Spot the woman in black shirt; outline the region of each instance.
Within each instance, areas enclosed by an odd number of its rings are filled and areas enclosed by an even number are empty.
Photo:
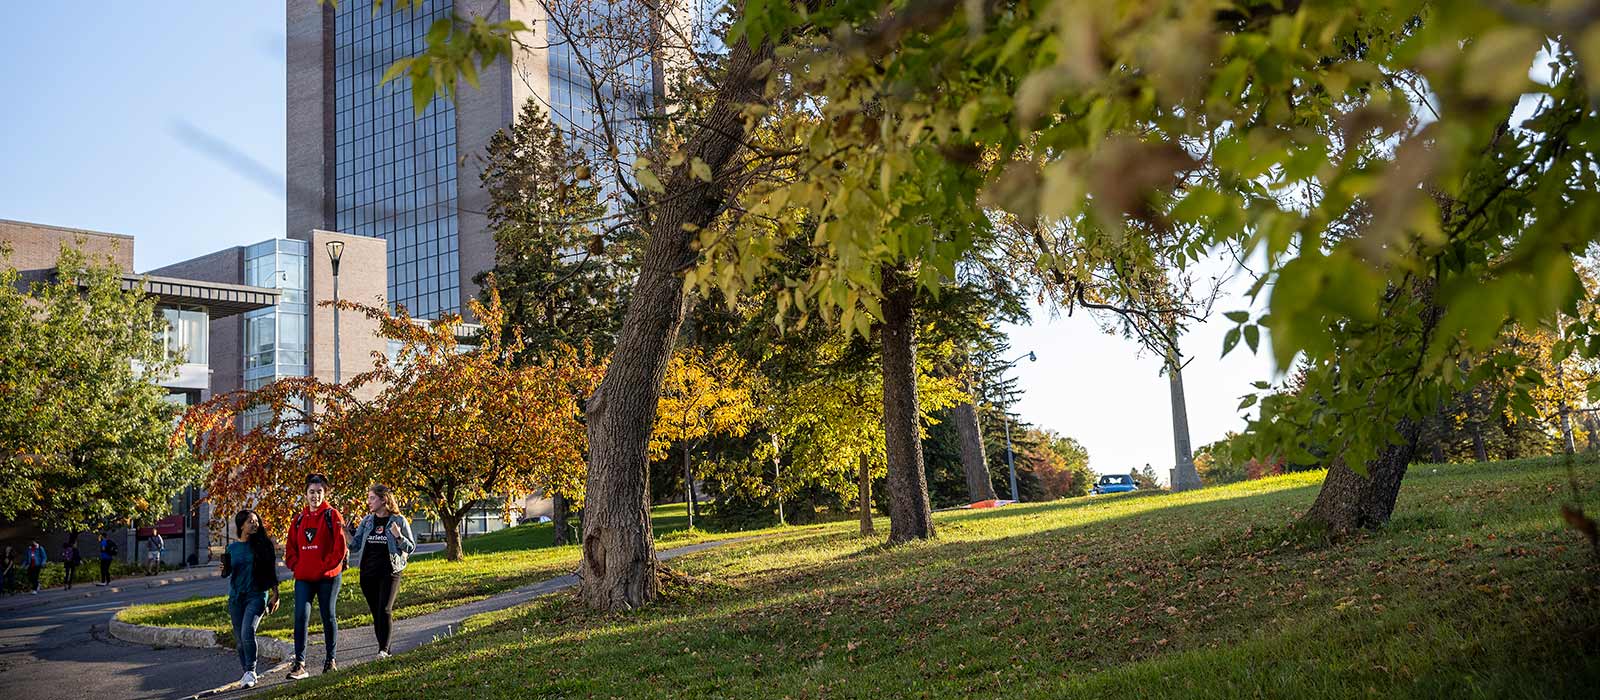
[[[392,491],[384,485],[374,485],[369,491],[367,501],[369,514],[362,519],[349,541],[352,554],[359,566],[360,587],[374,619],[373,625],[379,648],[379,659],[389,656],[393,609],[399,588],[401,572],[407,564],[408,557],[415,547],[412,531],[406,518],[400,513]]]

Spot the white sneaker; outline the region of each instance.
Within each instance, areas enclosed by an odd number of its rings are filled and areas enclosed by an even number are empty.
[[[381,649],[378,653],[377,657],[380,659],[388,658],[390,656],[390,652],[382,650]]]
[[[240,681],[241,688],[251,688],[258,683],[258,679],[257,674],[252,671],[246,671],[243,675]]]

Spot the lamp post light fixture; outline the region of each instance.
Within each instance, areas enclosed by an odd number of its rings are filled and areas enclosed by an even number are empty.
[[[1004,420],[1006,444],[1006,452],[1009,475],[1010,492],[1012,501],[1020,501],[1017,478],[1009,426],[1009,416],[1002,407],[1002,416]],[[1005,368],[1009,368],[1014,366],[1024,358],[1034,363],[1038,357],[1031,351],[1005,364]]]
[[[333,278],[333,291],[334,309],[333,313],[335,354],[334,359],[334,379],[336,384],[342,384],[339,303],[339,279],[340,263],[345,243],[337,240],[331,240],[326,243],[326,249],[331,262]]]

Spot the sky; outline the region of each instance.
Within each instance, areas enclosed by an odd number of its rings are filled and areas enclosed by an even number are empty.
[[[86,13],[58,3],[21,3],[9,9],[10,34],[0,49],[0,92],[10,100],[0,119],[0,218],[134,235],[136,270],[144,271],[221,248],[283,236],[285,148],[284,15],[279,2],[224,3],[105,3]],[[1075,438],[1088,448],[1092,469],[1104,473],[1152,465],[1164,480],[1173,460],[1169,389],[1159,360],[1128,340],[1103,333],[1087,313],[1055,318],[1039,308],[1031,325],[1008,327],[1015,354],[1035,351],[1039,361],[1019,363],[1014,371],[1024,395],[1014,410],[1025,420]],[[1216,305],[1213,318],[1184,337],[1180,345],[1192,359],[1184,374],[1192,443],[1200,447],[1244,426],[1235,406],[1252,381],[1271,378],[1272,362],[1241,347],[1219,360],[1222,337],[1231,325],[1220,313],[1246,307],[1241,283]]]

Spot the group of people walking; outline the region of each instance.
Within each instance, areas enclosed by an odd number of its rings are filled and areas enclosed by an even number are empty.
[[[22,575],[26,576],[25,589],[31,594],[37,594],[41,586],[41,574],[49,558],[44,547],[35,540],[30,542],[28,547],[19,552],[7,545],[0,563],[0,590],[10,593],[16,586],[17,578]],[[77,537],[73,535],[67,538],[60,553],[64,571],[64,588],[68,590],[72,588],[83,557],[77,544]],[[101,532],[98,543],[99,579],[95,585],[104,586],[109,585],[111,565],[120,549],[108,533]]]
[[[338,629],[336,607],[344,571],[352,560],[359,564],[359,585],[371,612],[380,658],[389,656],[394,604],[400,587],[401,574],[416,544],[409,522],[401,513],[391,489],[374,484],[367,492],[367,512],[354,527],[347,524],[342,514],[328,501],[330,485],[321,474],[307,477],[304,506],[292,519],[285,541],[282,559],[294,578],[294,656],[287,678],[306,678],[305,652],[310,613],[313,601],[318,609],[323,629],[325,654],[323,672],[335,671]],[[257,512],[242,509],[233,519],[239,541],[230,544],[224,554],[222,575],[229,580],[228,608],[243,674],[239,684],[248,688],[257,684],[255,632],[262,618],[278,609],[278,580],[273,542]]]

